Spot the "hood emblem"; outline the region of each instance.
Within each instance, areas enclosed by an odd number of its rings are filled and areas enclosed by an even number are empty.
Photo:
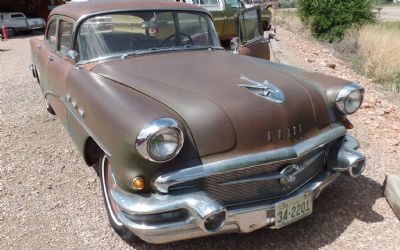
[[[240,87],[244,88],[265,99],[274,103],[281,104],[285,101],[285,96],[281,90],[277,87],[266,80],[263,81],[265,82],[258,82],[247,77],[241,74],[240,78],[249,82],[253,84],[254,85],[243,84],[239,84]]]
[[[280,173],[281,177],[280,182],[280,184],[287,187],[291,185],[296,181],[296,177],[301,171],[298,165],[294,164],[290,165],[289,165],[283,169]]]

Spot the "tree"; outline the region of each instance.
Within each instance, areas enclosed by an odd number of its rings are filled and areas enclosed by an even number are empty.
[[[299,16],[303,23],[309,26],[313,35],[322,40],[326,40],[332,42],[342,39],[344,34],[347,29],[361,26],[361,25],[375,20],[375,14],[373,10],[374,6],[374,0],[298,0]]]

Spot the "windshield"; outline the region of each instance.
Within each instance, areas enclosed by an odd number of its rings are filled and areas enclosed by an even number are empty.
[[[134,12],[113,14],[93,17],[88,19],[81,25],[77,39],[77,43],[81,61],[89,61],[97,59],[119,56],[126,56],[172,50],[214,48],[221,47],[216,36],[212,22],[209,16],[203,13],[170,11],[146,12],[141,12]]]

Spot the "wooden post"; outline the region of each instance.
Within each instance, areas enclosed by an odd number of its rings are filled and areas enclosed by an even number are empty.
[[[400,220],[400,177],[392,175],[387,175],[385,181],[386,185],[384,194],[389,203],[398,219]]]

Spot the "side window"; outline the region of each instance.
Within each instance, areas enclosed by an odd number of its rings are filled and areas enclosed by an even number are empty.
[[[70,50],[71,42],[71,38],[73,25],[72,23],[67,21],[61,20],[59,26],[59,34],[58,41],[59,41],[57,50],[61,52],[61,54],[66,55],[69,50]]]
[[[23,18],[25,17],[21,14],[11,14],[11,18]]]
[[[226,8],[229,9],[238,9],[240,8],[240,4],[238,0],[228,0],[224,1],[226,2]]]
[[[194,46],[206,46],[210,44],[208,30],[208,24],[206,20],[201,16],[197,14],[183,13],[178,13],[179,24],[180,28],[181,34],[185,34],[186,36],[190,36],[191,40],[191,45]],[[180,39],[185,39],[184,37]]]
[[[56,50],[56,40],[57,42],[56,36],[57,20],[53,20],[49,25],[48,30],[46,36],[46,41],[51,49],[54,50]]]
[[[262,36],[262,31],[260,30],[259,21],[259,13],[256,9],[250,11],[246,10],[245,12],[242,12],[242,15],[240,19],[240,28],[243,42],[246,42],[256,38]]]

